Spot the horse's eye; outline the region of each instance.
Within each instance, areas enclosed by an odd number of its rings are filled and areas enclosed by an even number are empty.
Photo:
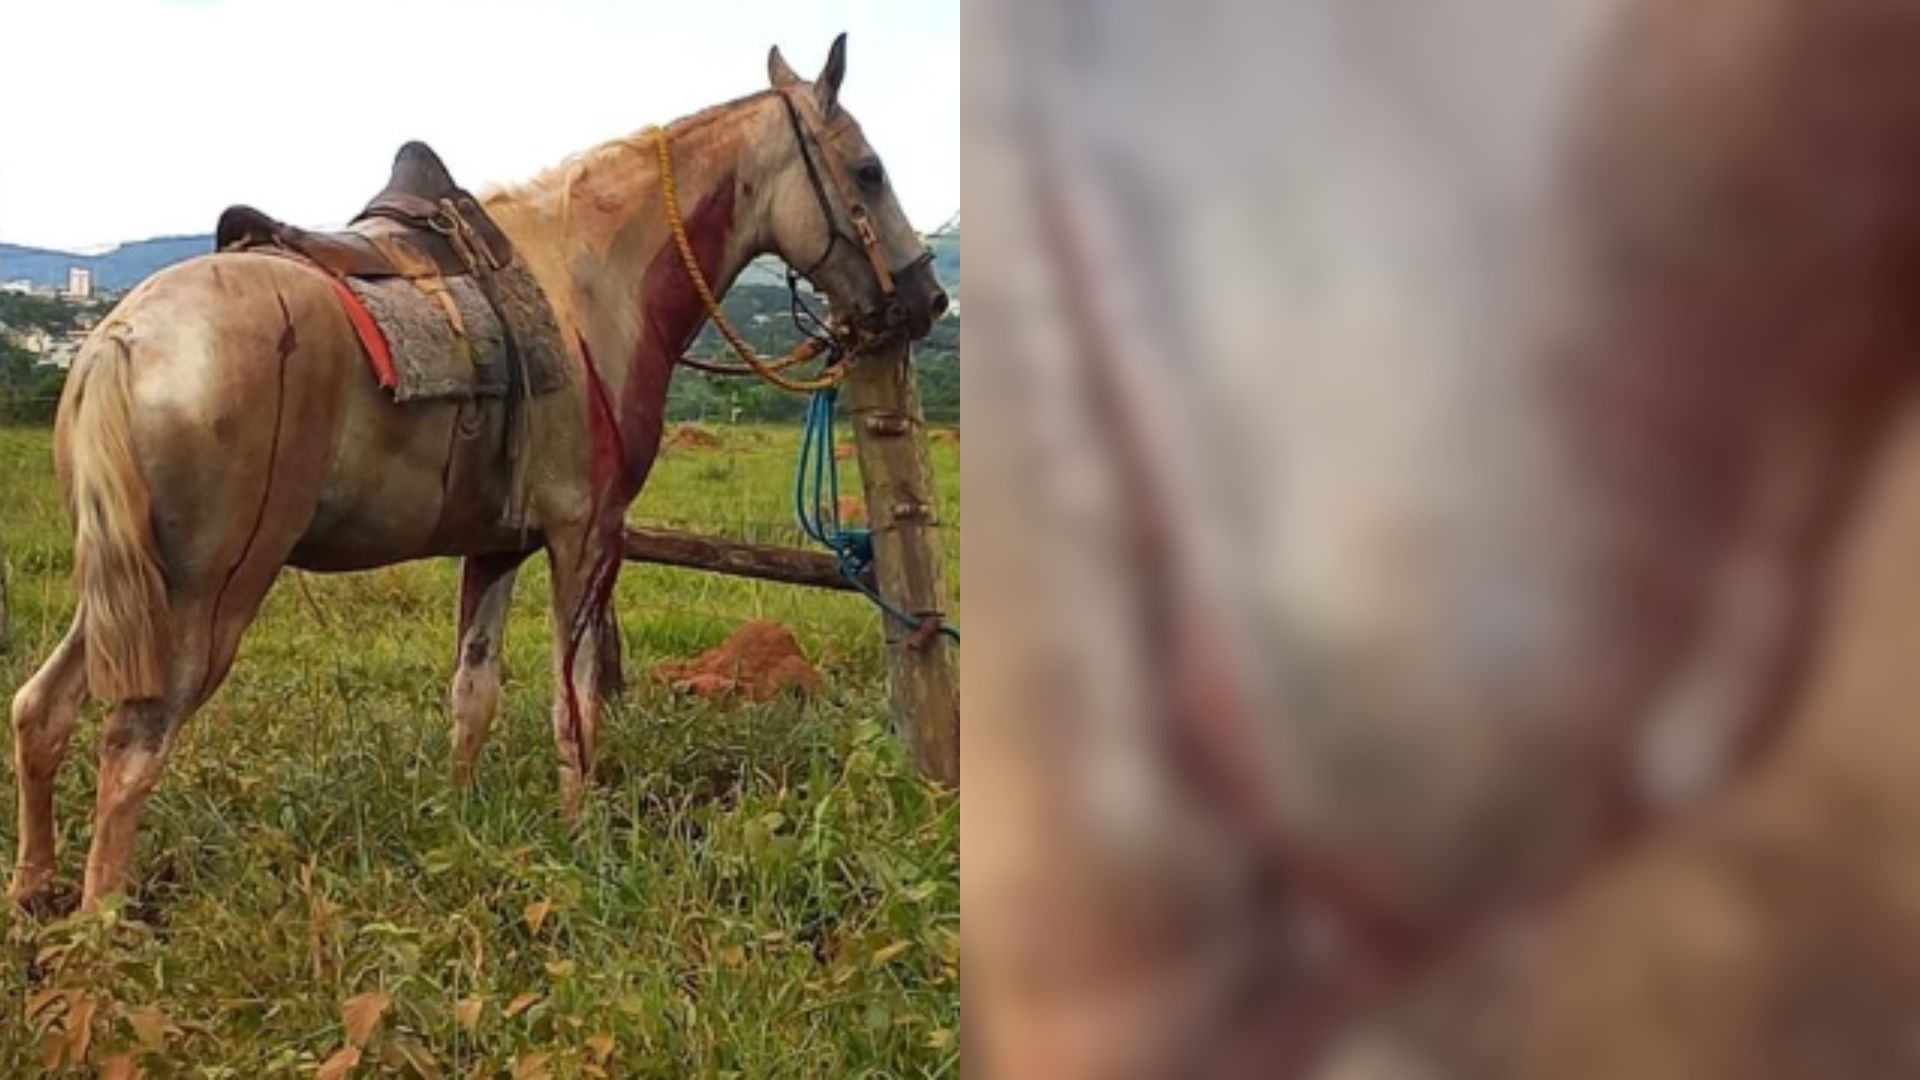
[[[856,174],[860,182],[867,187],[874,188],[881,186],[885,179],[885,174],[881,164],[870,162],[858,167]]]

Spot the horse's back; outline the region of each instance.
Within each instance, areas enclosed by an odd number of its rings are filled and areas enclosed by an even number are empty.
[[[91,355],[112,340],[125,346],[131,358],[132,390],[144,437],[172,442],[204,435],[217,450],[240,451],[246,429],[281,411],[269,406],[291,390],[313,399],[311,407],[337,406],[346,371],[341,361],[358,350],[352,330],[324,278],[311,269],[274,256],[222,253],[195,258],[155,273],[125,298],[100,325],[86,352]]]

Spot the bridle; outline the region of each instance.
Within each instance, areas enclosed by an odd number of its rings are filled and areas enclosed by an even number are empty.
[[[875,277],[882,301],[877,319],[883,332],[905,324],[906,311],[898,296],[896,277],[910,273],[933,260],[933,252],[923,245],[920,255],[896,271],[890,267],[866,206],[840,167],[824,153],[818,162],[814,151],[822,142],[805,119],[790,89],[778,90],[807,175],[828,232],[828,243],[822,254],[796,276],[810,279],[842,242],[862,249]],[[822,179],[822,165],[846,209],[856,237],[848,237],[835,214]],[[790,273],[789,282],[792,286],[794,275]]]
[[[717,375],[755,375],[780,388],[796,392],[812,392],[837,386],[849,369],[842,359],[862,346],[895,338],[909,319],[897,289],[897,278],[931,262],[934,253],[923,245],[921,254],[896,271],[888,264],[866,206],[842,172],[824,154],[818,163],[812,148],[820,144],[787,89],[779,92],[829,235],[827,247],[803,272],[788,268],[787,279],[794,321],[806,340],[785,356],[771,361],[760,357],[726,318],[690,244],[679,204],[669,134],[664,126],[653,129],[665,215],[684,268],[713,325],[744,365],[722,365],[682,355],[678,363]],[[850,319],[822,320],[799,293],[799,280],[819,270],[841,242],[862,248],[872,269],[882,298],[878,311],[857,323]],[[840,194],[858,238],[848,237],[833,209],[821,176],[823,171]],[[800,379],[782,373],[825,355],[828,365],[816,376]]]

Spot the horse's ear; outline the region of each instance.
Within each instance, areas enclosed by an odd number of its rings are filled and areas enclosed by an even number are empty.
[[[784,59],[777,45],[770,48],[768,56],[768,73],[771,85],[775,88],[780,89],[799,84],[801,80]]]
[[[839,90],[846,71],[846,35],[843,31],[834,41],[821,75],[815,80],[814,87],[820,112],[824,116],[831,116],[836,109]]]

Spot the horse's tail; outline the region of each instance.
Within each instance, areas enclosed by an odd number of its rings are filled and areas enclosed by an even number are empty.
[[[167,584],[152,525],[151,493],[136,459],[132,426],[131,350],[123,337],[107,328],[83,348],[61,403],[56,434],[56,459],[75,528],[74,566],[90,693],[98,699],[113,701],[158,698],[165,693],[170,630]]]

